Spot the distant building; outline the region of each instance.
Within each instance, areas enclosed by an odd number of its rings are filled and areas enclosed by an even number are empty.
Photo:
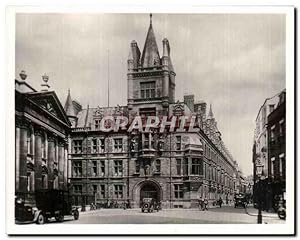
[[[271,172],[273,172],[275,167],[280,166],[275,163],[274,152],[278,152],[283,153],[282,151],[283,146],[278,144],[274,145],[274,140],[273,136],[275,127],[274,128],[275,124],[279,130],[278,122],[277,125],[273,122],[277,120],[279,114],[281,118],[285,117],[285,101],[284,104],[282,102],[285,95],[285,90],[270,98],[266,99],[264,103],[261,107],[259,111],[258,115],[256,119],[256,127],[254,136],[253,155],[253,170],[254,182],[257,183],[258,179],[256,172],[256,165],[263,165],[263,170],[262,175],[260,180],[262,185],[260,190],[258,190],[257,184],[254,184],[254,201],[257,202],[257,191],[263,191],[263,207],[267,210],[271,210],[274,202],[273,197],[273,188],[274,186],[270,183],[274,180]],[[284,113],[283,110],[283,104],[284,106]],[[282,140],[280,144],[283,144]],[[284,142],[285,145],[285,139]]]
[[[34,191],[47,188],[52,189],[67,189],[67,162],[68,152],[67,154],[68,145],[66,141],[70,127],[70,123],[61,104],[58,99],[54,91],[48,91],[49,86],[47,85],[48,77],[43,75],[44,83],[42,83],[43,91],[37,91],[26,82],[26,74],[23,70],[20,75],[21,79],[15,81],[15,174],[15,188],[16,194],[25,199],[26,202],[34,202]]]

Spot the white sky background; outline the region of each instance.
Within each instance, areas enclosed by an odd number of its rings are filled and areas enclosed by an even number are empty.
[[[153,14],[153,27],[160,52],[162,55],[162,39],[167,36],[171,49],[171,57],[176,74],[176,99],[182,100],[185,93],[194,93],[196,101],[203,100],[212,105],[214,114],[224,141],[233,156],[238,162],[244,174],[252,174],[252,150],[255,121],[258,111],[266,98],[272,96],[285,88],[285,15],[274,14]],[[93,107],[107,105],[108,51],[109,48],[110,82],[110,106],[127,104],[127,59],[129,51],[130,41],[136,40],[142,53],[149,24],[149,14],[17,14],[16,23],[16,79],[21,70],[25,70],[28,75],[26,81],[40,91],[41,77],[45,72],[50,76],[49,84],[56,93],[64,106],[69,87],[73,100],[79,101],[85,108],[88,103]]]

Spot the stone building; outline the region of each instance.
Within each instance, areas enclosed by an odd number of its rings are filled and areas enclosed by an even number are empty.
[[[113,204],[129,201],[132,207],[139,207],[142,197],[152,197],[161,202],[163,207],[186,208],[198,206],[198,201],[200,197],[207,198],[212,205],[220,197],[229,201],[233,199],[238,178],[237,163],[227,149],[221,137],[211,106],[208,111],[206,102],[195,102],[194,95],[185,96],[183,101],[175,101],[175,80],[176,74],[171,59],[171,48],[167,38],[162,41],[163,51],[161,56],[159,52],[152,24],[152,19],[150,16],[150,24],[143,50],[140,50],[136,41],[131,42],[129,51],[127,80],[128,88],[128,101],[126,106],[106,107],[90,107],[82,108],[79,103],[73,101],[69,92],[65,106],[65,111],[72,125],[69,148],[70,182],[74,197],[75,203],[85,205],[94,202],[101,204]],[[185,124],[181,129],[176,122],[176,132],[169,131],[168,126],[163,133],[154,128],[150,131],[137,131],[129,132],[124,128],[116,132],[112,131],[106,132],[100,130],[100,123],[103,118],[108,116],[115,120],[118,116],[128,117],[130,122],[137,116],[141,117],[143,124],[146,117],[155,116],[161,118],[166,115],[169,119],[173,116],[186,116],[188,120],[194,118],[197,132],[187,131]]]
[[[279,101],[276,107],[273,112],[269,114],[268,119],[267,132],[268,130],[268,147],[269,151],[268,158],[268,163],[269,167],[268,172],[269,184],[271,188],[271,196],[272,202],[271,204],[273,208],[280,198],[284,198],[286,187],[286,176],[285,172],[286,166],[286,133],[285,129],[286,115],[285,90],[279,94]]]
[[[67,155],[67,144],[66,140],[70,127],[70,123],[61,104],[54,91],[48,91],[48,76],[43,76],[44,83],[42,84],[43,90],[38,92],[26,82],[26,74],[23,70],[20,75],[21,79],[15,81],[15,186],[16,196],[20,195],[28,202],[34,201],[34,191],[41,189],[66,189],[67,185]]]
[[[285,163],[285,136],[278,135],[283,133],[283,127],[285,127],[285,102],[284,98],[285,94],[285,90],[272,97],[265,100],[259,111],[256,121],[256,127],[254,136],[253,157],[254,195],[254,202],[258,202],[257,196],[259,195],[259,192],[263,192],[261,201],[264,209],[268,210],[272,210],[274,203],[273,185],[274,179],[274,171],[279,174],[279,161],[283,160]],[[258,180],[256,169],[258,165],[263,165],[262,176]],[[276,176],[276,181],[282,179],[283,175],[280,178],[278,174],[279,179]],[[260,181],[260,188],[259,190],[258,183]],[[281,169],[281,174],[283,174],[283,168]],[[284,163],[281,167],[286,165]]]

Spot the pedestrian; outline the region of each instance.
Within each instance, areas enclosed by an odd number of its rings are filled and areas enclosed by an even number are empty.
[[[202,198],[200,198],[199,201],[199,210],[203,211],[204,209],[204,202]]]
[[[219,199],[219,203],[220,209],[222,206],[223,201],[221,197]]]
[[[131,200],[127,200],[127,208],[131,209],[129,208],[131,208],[130,201]]]
[[[204,200],[204,210],[208,210],[207,205],[208,207],[208,201],[206,197]]]

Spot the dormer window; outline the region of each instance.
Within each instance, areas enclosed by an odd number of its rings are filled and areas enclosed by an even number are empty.
[[[95,125],[95,129],[100,129],[100,124],[101,120],[99,119],[95,119],[97,120],[94,120]]]

